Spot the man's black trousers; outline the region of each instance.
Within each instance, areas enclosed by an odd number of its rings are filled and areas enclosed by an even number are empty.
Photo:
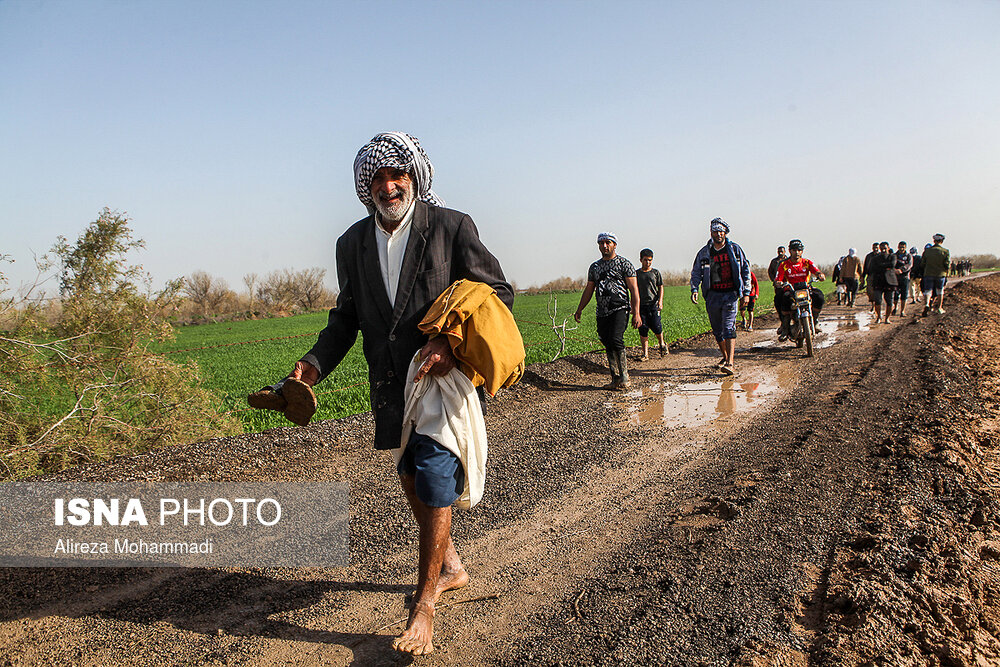
[[[628,317],[629,311],[626,309],[621,309],[604,316],[596,317],[598,337],[607,351],[623,351],[625,347],[623,336],[628,322]]]

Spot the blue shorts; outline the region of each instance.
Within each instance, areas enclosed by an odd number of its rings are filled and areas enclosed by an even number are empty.
[[[942,295],[947,279],[946,277],[923,277],[921,280],[921,284],[922,292],[925,294],[932,292],[934,297]]]
[[[735,291],[727,292],[717,292],[709,290],[705,294],[705,304],[713,334],[718,342],[736,338],[736,321],[739,296]]]
[[[643,324],[637,328],[641,337],[648,337],[649,330],[658,335],[662,334],[662,325],[660,311],[656,302],[644,305],[640,305],[640,316]]]
[[[442,508],[451,506],[463,493],[465,482],[465,474],[462,464],[456,455],[433,439],[413,431],[397,467],[398,474],[414,477],[416,495],[426,506]]]

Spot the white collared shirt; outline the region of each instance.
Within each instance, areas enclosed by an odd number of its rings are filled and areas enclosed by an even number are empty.
[[[414,199],[398,227],[390,234],[384,230],[379,220],[378,214],[375,215],[375,234],[381,273],[390,304],[395,305],[395,299],[404,256],[410,234],[416,199]]]

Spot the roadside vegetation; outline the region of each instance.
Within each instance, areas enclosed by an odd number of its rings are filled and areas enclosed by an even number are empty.
[[[232,417],[219,410],[215,394],[204,388],[196,365],[183,360],[173,361],[151,353],[153,345],[171,340],[174,331],[162,314],[175,306],[180,288],[179,280],[167,284],[162,290],[154,291],[141,267],[129,265],[126,255],[143,247],[143,241],[133,239],[126,215],[104,209],[74,243],[61,236],[39,266],[40,271],[58,271],[58,300],[38,299],[30,292],[12,295],[3,274],[0,278],[0,479],[14,479],[167,445],[188,442],[239,430]]]

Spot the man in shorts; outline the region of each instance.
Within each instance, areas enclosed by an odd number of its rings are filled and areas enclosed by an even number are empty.
[[[642,324],[639,329],[642,353],[641,360],[648,360],[649,346],[648,335],[650,330],[656,335],[659,345],[659,351],[662,356],[670,353],[663,339],[661,315],[663,304],[663,281],[660,272],[652,267],[653,253],[651,249],[647,248],[640,251],[640,267],[636,274],[637,283],[640,300],[640,313]]]
[[[697,305],[699,287],[705,298],[705,305],[711,327],[722,355],[719,368],[724,375],[735,375],[734,363],[736,332],[737,305],[740,301],[744,306],[748,303],[751,289],[750,263],[741,247],[728,239],[729,225],[722,218],[715,218],[710,223],[710,240],[696,255],[690,276],[691,301]]]
[[[751,280],[751,291],[748,299],[746,305],[740,302],[739,313],[743,329],[748,332],[753,330],[754,313],[754,309],[759,293],[759,286],[755,273],[751,270],[750,276]]]
[[[617,240],[613,233],[605,232],[598,235],[598,247],[602,257],[591,265],[588,272],[588,281],[574,316],[575,322],[580,322],[583,310],[596,293],[597,327],[598,336],[605,348],[612,377],[611,382],[603,387],[609,390],[624,390],[631,386],[628,373],[624,339],[624,332],[627,327],[630,311],[633,319],[633,326],[637,328],[643,324],[639,310],[640,302],[635,268],[627,259],[616,254]]]
[[[922,288],[924,300],[923,316],[927,316],[936,302],[936,310],[939,314],[943,314],[943,294],[951,263],[949,250],[944,248],[942,244],[945,238],[943,234],[938,233],[933,236],[933,244],[923,252],[923,271]]]
[[[376,449],[398,449],[402,443],[406,378],[415,353],[424,361],[414,381],[428,375],[445,376],[457,365],[446,335],[429,338],[417,327],[435,299],[457,279],[488,283],[509,309],[514,295],[497,260],[482,243],[470,215],[447,208],[430,187],[434,169],[416,138],[401,132],[386,132],[377,135],[357,153],[354,164],[356,194],[369,213],[346,230],[336,242],[336,266],[341,292],[314,347],[299,360],[288,378],[247,397],[252,407],[279,410],[301,426],[308,422],[317,406],[311,387],[331,375],[353,346],[360,332],[368,366]],[[418,527],[419,560],[417,586],[406,627],[393,643],[394,650],[419,656],[432,652],[434,607],[443,591],[464,587],[470,581],[451,538],[452,506],[464,489],[465,473],[459,457],[432,438],[413,431],[397,467],[400,482]]]

